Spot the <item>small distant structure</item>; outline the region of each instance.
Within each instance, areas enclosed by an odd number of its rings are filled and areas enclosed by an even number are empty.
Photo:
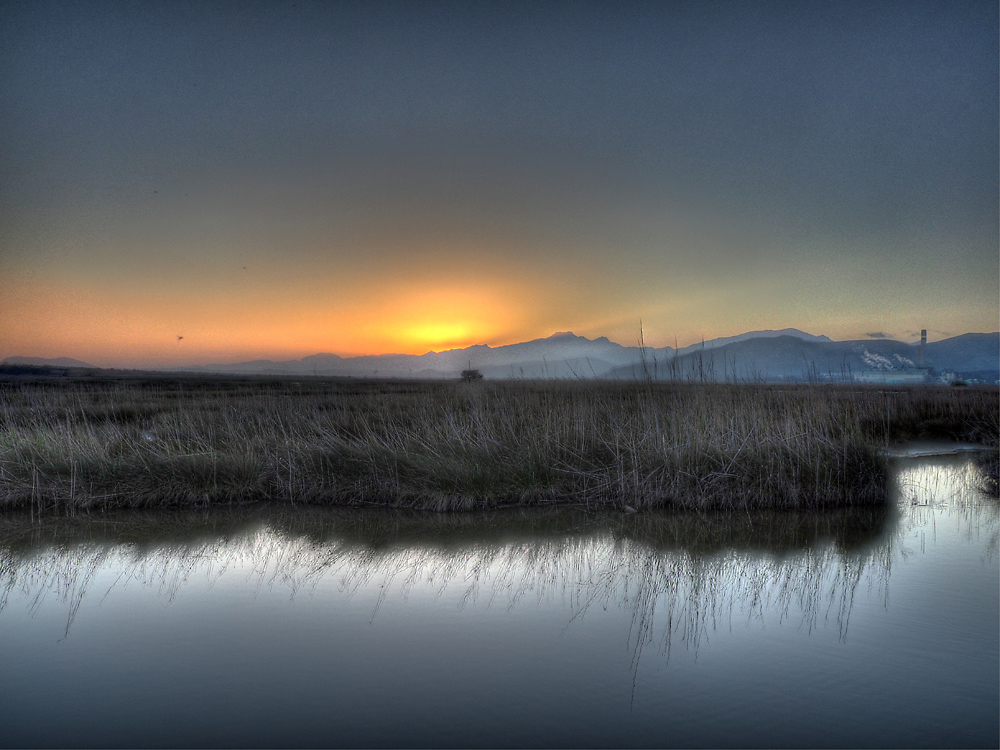
[[[471,361],[469,369],[463,370],[461,374],[461,378],[463,382],[469,383],[483,379],[482,373],[477,369],[471,368]]]
[[[935,375],[932,367],[925,364],[925,349],[927,342],[927,329],[922,329],[918,348],[916,365],[913,361],[895,354],[895,362],[881,354],[864,351],[863,360],[873,369],[855,373],[853,378],[855,382],[870,383],[885,385],[908,385],[929,384],[937,382],[948,382]]]
[[[854,382],[885,385],[917,385],[927,383],[928,379],[926,373],[920,369],[914,368],[905,370],[877,370],[854,373]]]
[[[932,382],[936,379],[934,376],[934,368],[925,363],[925,350],[927,343],[927,330],[922,328],[920,343],[918,349],[918,356],[916,369],[923,374],[925,382]]]

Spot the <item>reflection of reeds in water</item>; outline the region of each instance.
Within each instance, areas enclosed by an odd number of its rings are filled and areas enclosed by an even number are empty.
[[[44,525],[8,522],[0,548],[0,614],[13,595],[37,609],[50,597],[68,608],[67,633],[98,572],[116,571],[116,582],[106,596],[131,583],[155,588],[168,601],[191,581],[214,581],[232,571],[259,589],[286,588],[291,596],[332,582],[349,597],[363,591],[379,591],[372,618],[388,595],[406,598],[415,588],[452,593],[461,606],[514,607],[527,600],[565,607],[569,626],[597,607],[626,611],[632,622],[629,639],[636,660],[649,645],[668,655],[675,640],[695,649],[709,632],[735,620],[800,617],[808,631],[831,619],[845,636],[858,583],[867,577],[882,589],[889,570],[883,509],[849,509],[827,514],[785,513],[702,516],[687,514],[598,514],[577,510],[557,510],[428,517],[390,511],[351,512],[323,509],[300,513],[267,508],[219,513],[111,516],[109,524],[79,519],[49,519]]]
[[[996,499],[1000,498],[1000,453],[996,449],[988,451],[984,451],[977,454],[974,460],[978,474],[977,487],[986,494]]]
[[[933,535],[939,523],[948,522],[958,524],[961,535],[970,540],[985,540],[985,557],[990,561],[995,559],[1000,548],[1000,506],[995,497],[989,497],[984,486],[982,457],[978,455],[900,460],[896,478],[897,504],[907,508],[899,525],[901,551],[906,552],[902,539],[919,533],[922,540],[928,532]]]

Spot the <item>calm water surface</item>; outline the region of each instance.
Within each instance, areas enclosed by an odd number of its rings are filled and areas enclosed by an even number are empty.
[[[890,507],[819,514],[757,514],[732,517],[542,511],[450,516],[302,508],[93,516],[69,519],[0,518],[0,746],[318,746],[997,747],[1000,742],[1000,561],[1000,505],[976,491],[977,472],[967,456],[896,459],[897,492]]]

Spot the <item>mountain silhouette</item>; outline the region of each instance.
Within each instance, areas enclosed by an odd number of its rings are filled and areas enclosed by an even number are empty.
[[[425,378],[455,378],[466,368],[478,369],[487,379],[670,379],[754,382],[829,380],[850,380],[863,373],[915,371],[919,346],[889,339],[838,342],[795,329],[756,331],[715,339],[683,348],[623,346],[603,337],[591,339],[566,331],[530,341],[495,347],[483,344],[421,355],[393,354],[342,357],[332,354],[316,354],[298,360],[280,361],[260,360],[235,364],[207,365],[196,369],[204,372],[372,377]],[[971,333],[926,345],[923,362],[936,371],[996,379],[989,374],[1000,369],[1000,333]]]
[[[993,382],[1000,378],[1000,333],[973,333],[925,345],[923,361],[925,368],[920,367],[919,345],[887,339],[836,342],[785,335],[744,338],[720,346],[688,347],[655,362],[618,368],[609,374],[618,379],[696,380],[738,382],[837,382],[860,380],[894,379],[916,381],[949,373],[959,378],[971,378]]]
[[[0,365],[16,365],[37,367],[88,368],[93,369],[95,366],[79,360],[67,357],[49,358],[34,357],[12,356],[4,359]]]
[[[242,375],[322,376],[435,379],[456,379],[464,369],[477,369],[488,379],[543,379],[676,380],[747,382],[786,382],[868,380],[887,377],[914,382],[946,376],[989,382],[1000,380],[1000,333],[969,333],[925,345],[921,369],[918,345],[887,339],[839,341],[793,329],[753,331],[680,348],[625,346],[601,337],[592,340],[565,330],[543,338],[497,347],[481,344],[464,348],[421,354],[390,354],[344,357],[330,353],[319,353],[293,360],[254,360],[245,362],[168,368],[172,371]],[[87,363],[68,358],[8,357],[4,366],[93,367]]]

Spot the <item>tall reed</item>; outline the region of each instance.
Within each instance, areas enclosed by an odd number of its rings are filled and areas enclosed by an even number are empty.
[[[905,388],[566,382],[441,383],[330,381],[164,381],[0,383],[0,504],[45,510],[279,501],[295,503],[376,504],[446,510],[521,504],[578,503],[593,506],[712,508],[796,508],[879,503],[885,498],[886,472],[880,450],[891,440],[934,435],[998,444],[998,395],[996,389]]]

